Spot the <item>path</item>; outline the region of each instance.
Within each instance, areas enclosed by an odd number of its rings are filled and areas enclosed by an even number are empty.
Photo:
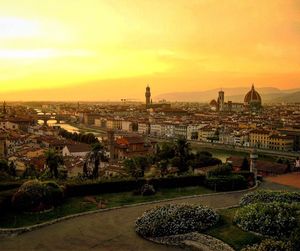
[[[182,249],[158,245],[145,240],[137,236],[134,230],[134,222],[144,211],[158,205],[166,204],[166,202],[138,206],[103,212],[71,219],[30,232],[14,237],[2,237],[0,240],[0,251],[20,250],[25,251],[30,250],[41,250],[46,251],[50,250],[61,251],[65,250],[78,251],[92,250],[115,251],[176,251]],[[211,196],[205,195],[201,197],[185,199],[175,199],[171,202],[182,203],[201,203],[214,208],[221,208],[236,205],[241,197],[245,192],[238,192],[240,193],[215,195]],[[262,186],[265,188],[269,188],[268,182]],[[280,189],[282,186],[276,184],[275,189]]]

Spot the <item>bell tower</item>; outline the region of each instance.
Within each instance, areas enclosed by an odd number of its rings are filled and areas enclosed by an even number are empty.
[[[151,102],[151,91],[149,85],[147,85],[145,94],[146,102],[146,108],[148,108],[150,106]]]
[[[218,102],[218,109],[219,111],[223,111],[224,109],[224,91],[222,90],[219,91]]]

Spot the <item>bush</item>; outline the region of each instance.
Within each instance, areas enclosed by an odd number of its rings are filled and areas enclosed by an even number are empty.
[[[15,209],[19,211],[26,212],[36,212],[45,210],[49,209],[58,204],[62,202],[63,196],[63,189],[54,182],[41,182],[37,180],[33,180],[24,183],[17,191],[12,198],[12,204]]]
[[[248,187],[248,183],[246,179],[244,177],[240,175],[232,174],[233,175],[223,176],[215,176],[207,177],[205,183],[205,184],[207,187],[216,191],[230,191],[246,189]]]
[[[145,196],[154,195],[156,192],[156,190],[155,190],[153,185],[146,184],[142,186],[141,191],[141,195]]]
[[[199,186],[204,184],[205,176],[203,175],[195,175],[191,176],[178,176],[154,178],[147,180],[143,178],[135,179],[110,180],[94,181],[88,181],[84,180],[83,182],[69,182],[71,181],[65,183],[66,187],[66,192],[67,196],[80,196],[97,194],[102,193],[114,193],[119,192],[132,191],[140,189],[145,183],[152,185],[157,189],[162,188],[167,188],[195,186]]]
[[[300,193],[298,192],[277,191],[261,190],[253,192],[247,194],[242,197],[239,203],[242,207],[243,206],[255,203],[261,203],[259,202],[265,203],[278,202],[287,203],[300,202]]]
[[[203,231],[211,227],[217,223],[219,218],[218,214],[210,208],[201,205],[197,206],[195,205],[175,204],[170,204],[154,208],[147,211],[137,220],[135,228],[137,233],[145,237],[158,237],[182,234],[198,231]]]
[[[237,210],[236,214],[234,218],[234,222],[244,230],[247,231],[252,231],[266,236],[270,236],[280,238],[289,236],[297,224],[296,216],[296,209],[287,204],[274,202],[276,203],[261,203],[251,204],[241,208]]]
[[[232,172],[232,167],[228,164],[224,164],[226,165],[222,165],[213,169],[208,172],[208,175],[209,177],[214,176],[226,176],[231,174]]]
[[[267,240],[264,240],[259,244],[247,247],[241,250],[242,251],[289,251],[287,250],[291,251],[291,250],[288,244],[282,241],[278,241],[270,239],[265,239]]]
[[[299,251],[300,249],[300,227],[297,227],[292,233],[289,239],[289,243],[293,251]]]

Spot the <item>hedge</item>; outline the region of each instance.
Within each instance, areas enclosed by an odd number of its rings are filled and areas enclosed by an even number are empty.
[[[0,191],[4,191],[13,189],[18,188],[27,180],[23,181],[25,180],[18,180],[20,181],[15,181],[3,182],[5,181],[0,182]]]
[[[246,189],[248,187],[248,183],[246,179],[241,175],[231,174],[233,175],[223,176],[215,176],[207,177],[205,181],[205,186],[216,191],[230,191]]]
[[[0,192],[0,213],[6,211],[8,211],[11,207],[11,199],[16,191],[18,190],[16,189],[10,189],[12,190],[8,190]]]
[[[182,176],[154,178],[148,180],[144,178],[136,179],[119,180],[111,181],[98,181],[90,183],[83,183],[65,182],[66,191],[66,195],[70,197],[75,196],[80,196],[97,194],[102,193],[113,193],[131,191],[139,189],[146,183],[153,185],[155,189],[168,188],[182,187],[195,186],[199,186],[204,185],[205,177],[204,175],[198,175],[196,176]]]

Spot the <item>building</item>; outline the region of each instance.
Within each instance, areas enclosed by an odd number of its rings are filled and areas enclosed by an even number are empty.
[[[155,152],[156,141],[145,140],[143,137],[137,136],[124,136],[116,139],[115,138],[113,150],[110,154],[110,158],[112,158],[115,160],[121,160],[137,156],[145,156],[151,154]]]
[[[244,99],[244,103],[238,103],[230,101],[226,102],[225,101],[225,94],[223,90],[219,91],[218,97],[217,100],[213,100],[209,103],[211,110],[221,112],[240,112],[244,110],[249,110],[254,112],[259,111],[262,109],[262,100],[260,95],[255,89],[253,84],[252,87],[250,91],[245,95]]]
[[[142,123],[138,123],[138,133],[144,135],[148,135],[150,132],[150,124],[148,123],[140,122]]]
[[[73,143],[75,144],[70,144],[65,146],[62,151],[62,155],[65,157],[66,156],[80,157],[84,158],[91,150],[91,149],[90,145],[81,143]]]
[[[259,129],[255,129],[249,132],[249,139],[250,147],[262,148],[265,149],[281,151],[292,151],[294,148],[294,139],[292,136],[282,135],[277,132],[270,131],[268,130]]]

